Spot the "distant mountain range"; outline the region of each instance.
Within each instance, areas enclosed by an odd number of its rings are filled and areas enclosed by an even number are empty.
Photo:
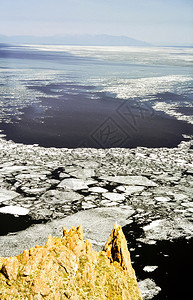
[[[151,46],[148,43],[138,40],[125,36],[117,36],[107,35],[103,34],[105,35],[74,35],[56,36],[44,37],[46,36],[41,37],[35,36],[10,36],[0,35],[0,43],[18,44],[52,44],[57,45],[55,44],[62,45],[77,45],[100,46]]]

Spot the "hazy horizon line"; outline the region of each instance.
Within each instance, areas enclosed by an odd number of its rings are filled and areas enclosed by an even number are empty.
[[[6,41],[1,41],[1,39],[5,38],[6,39],[17,39],[21,38],[26,39],[47,39],[47,41],[42,41],[42,45],[75,45],[79,46],[84,45],[86,46],[86,41],[75,41],[75,40],[68,43],[68,40],[67,42],[63,41],[51,41],[51,39],[78,38],[101,38],[105,37],[115,39],[117,39],[117,43],[119,42],[120,44],[120,45],[114,45],[115,46],[121,46],[122,43],[131,42],[135,43],[135,42],[139,44],[139,46],[160,46],[171,47],[169,46],[178,47],[193,47],[193,41],[192,43],[188,42],[178,43],[179,42],[175,42],[167,43],[169,42],[152,43],[132,37],[125,35],[119,35],[105,34],[107,33],[101,34],[70,34],[42,35],[26,35],[22,34],[12,35],[2,34],[0,33],[0,43],[6,43]],[[90,43],[94,46],[100,46],[99,42],[92,40]],[[27,44],[31,43],[34,44],[34,41],[23,41]],[[17,41],[12,41],[16,43],[21,43],[22,41]],[[104,44],[108,44],[108,43],[108,41],[103,41]],[[111,43],[116,42],[112,40],[109,43]],[[118,39],[123,39],[123,41],[119,40]],[[90,46],[88,40],[88,46]],[[123,46],[128,46],[126,45],[122,45]],[[109,45],[109,46],[113,46],[113,45]],[[93,44],[96,43],[96,45]],[[103,46],[102,43],[101,46]],[[50,43],[49,41],[50,38]]]

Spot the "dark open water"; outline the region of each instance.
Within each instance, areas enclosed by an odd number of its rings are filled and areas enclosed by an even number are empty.
[[[169,299],[167,300],[180,299],[189,300],[192,296],[192,280],[191,271],[193,267],[192,253],[193,245],[193,239],[188,240],[186,239],[178,239],[171,241],[157,241],[156,244],[147,244],[136,242],[136,239],[140,237],[143,233],[139,226],[134,222],[122,228],[128,242],[128,248],[136,249],[130,252],[131,255],[132,265],[135,271],[138,280],[145,280],[147,277],[151,279],[162,289],[157,295],[152,298],[155,300],[162,300]],[[146,266],[158,266],[153,272],[146,273],[143,269]]]
[[[52,46],[12,46],[0,45],[0,128],[8,139],[28,144],[36,143],[46,147],[94,147],[98,148],[147,146],[148,147],[174,147],[187,135],[193,134],[193,70],[192,66],[193,48],[162,48],[104,47]]]

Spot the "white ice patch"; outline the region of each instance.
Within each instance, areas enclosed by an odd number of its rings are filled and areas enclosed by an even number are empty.
[[[178,120],[185,121],[191,124],[193,124],[193,116],[191,115],[185,115],[177,111],[176,112],[176,108],[178,108],[179,104],[178,102],[168,103],[167,103],[163,101],[161,102],[157,102],[153,105],[153,109],[155,109],[157,111],[162,111],[169,115],[178,119]],[[192,104],[188,103],[187,102],[185,106],[183,103],[183,106],[187,108],[188,107],[192,108]]]
[[[137,240],[144,242],[149,244],[150,241],[155,240],[153,241],[162,240],[170,240],[184,237],[191,238],[193,235],[193,226],[192,222],[191,222],[178,217],[171,220],[167,219],[157,220],[153,221],[149,224],[143,227],[145,238],[141,238]]]
[[[111,201],[124,201],[125,199],[124,195],[123,194],[115,193],[107,192],[109,193],[103,193],[103,196],[107,199]]]
[[[141,291],[142,297],[145,300],[149,300],[154,298],[154,296],[156,296],[161,290],[161,289],[158,285],[157,287],[155,283],[152,279],[148,278],[138,283],[140,291]]]
[[[62,71],[60,70],[52,70],[42,69],[36,70],[30,69],[30,71],[27,69],[4,69],[3,66],[0,72],[0,79],[2,83],[2,86],[0,86],[1,99],[0,106],[0,121],[4,120],[7,123],[11,122],[11,115],[13,115],[19,120],[23,114],[22,109],[27,106],[33,104],[38,103],[39,107],[43,111],[45,111],[45,107],[42,107],[40,97],[46,97],[45,93],[39,90],[31,88],[27,88],[31,85],[31,87],[40,85],[41,86],[46,85],[49,83],[56,83]],[[4,76],[4,72],[9,73],[9,85],[7,82],[7,76]],[[53,94],[48,96],[54,98],[58,96]],[[37,83],[31,83],[35,79]],[[26,82],[26,85],[23,83]],[[9,101],[6,100],[9,99]]]
[[[17,197],[18,195],[19,197],[19,194],[13,191],[12,191],[5,189],[0,189],[0,202],[5,202],[3,201],[11,200]]]
[[[98,193],[103,193],[108,192],[108,190],[104,188],[100,187],[95,186],[97,187],[92,187],[88,189],[89,192]]]
[[[155,200],[159,202],[169,202],[171,199],[168,197],[157,196],[156,198],[155,196]]]
[[[174,75],[169,76],[151,77],[149,78],[127,79],[105,80],[99,84],[104,86],[102,91],[113,94],[117,97],[115,98],[126,99],[139,97],[143,97],[145,101],[145,96],[154,95],[158,93],[171,92],[175,91],[181,93],[183,86],[187,87],[187,84],[191,82],[193,78],[188,76]]]
[[[29,210],[25,208],[17,206],[7,206],[0,208],[0,213],[8,214],[17,215],[27,215],[29,212]]]
[[[144,231],[148,231],[154,229],[159,226],[162,222],[162,220],[154,220],[156,221],[152,221],[149,225],[144,226],[143,229]]]
[[[146,272],[152,272],[158,268],[158,266],[146,266],[142,269]]]

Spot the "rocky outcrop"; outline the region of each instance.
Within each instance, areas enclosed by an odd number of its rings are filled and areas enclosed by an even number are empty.
[[[127,242],[120,226],[115,224],[111,234],[105,246],[103,251],[97,252],[93,250],[91,243],[87,240],[83,242],[83,233],[82,226],[73,227],[68,231],[64,226],[63,231],[63,238],[49,236],[45,246],[37,246],[33,247],[29,250],[25,250],[22,254],[15,257],[4,258],[0,258],[0,299],[57,299],[72,299],[76,300],[81,299],[121,299],[136,300],[142,298],[139,290],[134,271],[131,265],[130,256],[127,246]]]

